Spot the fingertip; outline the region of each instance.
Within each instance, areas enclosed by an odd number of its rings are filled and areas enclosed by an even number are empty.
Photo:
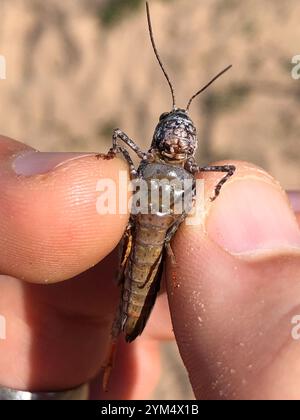
[[[93,155],[85,155],[69,158],[64,153],[58,165],[56,155],[54,168],[48,165],[46,172],[29,176],[16,174],[12,168],[8,170],[8,155],[4,154],[0,163],[3,169],[0,184],[1,195],[0,200],[0,247],[1,251],[0,262],[1,272],[29,281],[50,283],[72,277],[94,265],[112,251],[120,239],[128,221],[128,215],[118,213],[118,200],[120,172],[127,173],[127,165],[118,158],[109,161],[98,159]],[[116,200],[113,210],[105,214],[99,214],[98,201],[106,191],[98,188],[99,181],[106,181],[113,186],[112,200]],[[18,144],[12,156],[15,160],[20,150]],[[47,154],[40,154],[44,156],[41,160],[47,167]],[[13,147],[8,140],[8,149],[12,152]],[[53,161],[53,154],[50,154],[48,161]]]
[[[300,230],[286,194],[279,182],[260,168],[245,162],[236,162],[236,172],[234,176],[223,188],[219,197],[211,207],[206,218],[206,226],[209,237],[231,254],[246,255],[256,255],[268,252],[284,252],[293,249],[300,251]]]

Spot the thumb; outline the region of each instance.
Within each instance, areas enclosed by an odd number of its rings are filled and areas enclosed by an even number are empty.
[[[173,246],[177,262],[176,275],[178,287],[174,287],[174,281],[167,282],[173,325],[180,352],[189,374],[196,397],[203,399],[300,399],[300,375],[299,346],[292,336],[292,320],[300,311],[299,299],[300,291],[300,233],[297,221],[286,195],[278,183],[262,170],[249,164],[237,162],[237,174],[224,186],[218,199],[210,204],[209,199],[220,175],[213,175],[205,179],[206,199],[205,221],[203,226],[194,227],[184,224],[176,236]]]

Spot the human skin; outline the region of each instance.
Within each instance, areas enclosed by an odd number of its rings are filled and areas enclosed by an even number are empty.
[[[163,288],[143,335],[130,345],[121,343],[109,390],[105,396],[99,389],[98,398],[132,399],[149,398],[158,382],[160,374],[159,342],[175,338],[197,399],[300,399],[300,364],[298,356],[299,343],[291,338],[292,318],[300,313],[300,266],[299,195],[295,192],[291,196],[296,216],[278,182],[255,165],[243,162],[233,162],[237,167],[236,174],[223,188],[217,200],[210,202],[214,187],[222,174],[205,174],[205,219],[203,225],[193,226],[182,225],[171,244],[176,258],[176,285],[173,276],[174,268],[167,264]],[[0,136],[0,313],[6,317],[7,340],[0,340],[0,385],[8,387],[33,391],[60,390],[75,387],[93,378],[101,368],[109,341],[109,333],[119,296],[114,280],[118,261],[115,249],[127,224],[128,215],[100,215],[96,212],[97,186],[98,179],[111,178],[117,182],[120,170],[127,170],[126,164],[118,158],[110,161],[97,160],[93,154],[40,153],[19,142]]]

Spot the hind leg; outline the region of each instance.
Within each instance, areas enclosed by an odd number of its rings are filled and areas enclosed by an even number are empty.
[[[118,338],[121,332],[121,306],[119,306],[113,323],[111,333],[111,337],[105,360],[102,367],[103,371],[102,386],[104,391],[107,392],[111,375],[113,369],[116,356],[117,348]]]

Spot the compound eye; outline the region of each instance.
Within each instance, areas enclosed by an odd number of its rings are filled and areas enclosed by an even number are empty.
[[[160,117],[159,120],[160,121],[161,121],[167,117],[170,113],[168,112],[163,113]]]

